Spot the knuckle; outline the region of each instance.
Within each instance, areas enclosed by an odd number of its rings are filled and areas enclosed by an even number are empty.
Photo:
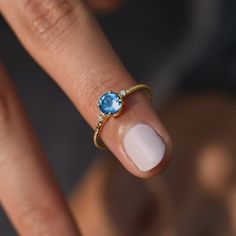
[[[75,14],[73,14],[75,6],[75,4],[72,4],[71,1],[67,0],[27,0],[23,8],[23,14],[27,24],[32,34],[36,36],[36,38],[44,41],[48,43],[52,42],[60,36],[72,23],[75,19]]]
[[[34,206],[36,205],[32,203],[30,204],[24,205],[19,215],[20,224],[29,234],[34,235],[47,236],[51,235],[50,229],[50,225],[55,218],[56,218],[56,214],[54,213],[50,207],[42,206]]]

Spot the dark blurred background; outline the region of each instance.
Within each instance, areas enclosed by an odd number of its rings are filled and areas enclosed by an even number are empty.
[[[117,10],[109,14],[98,14],[98,19],[111,43],[132,75],[139,81],[145,82],[151,85],[155,92],[155,101],[161,111],[169,104],[172,98],[181,94],[201,95],[211,91],[234,96],[236,89],[236,2],[232,0],[149,0],[143,1],[139,0],[133,1],[127,0]],[[86,123],[63,93],[32,59],[22,47],[11,30],[7,25],[4,20],[0,18],[0,56],[19,91],[27,111],[44,147],[62,188],[65,193],[69,194],[87,170],[98,153],[92,142],[92,130]],[[0,210],[0,235],[16,235],[4,213]]]

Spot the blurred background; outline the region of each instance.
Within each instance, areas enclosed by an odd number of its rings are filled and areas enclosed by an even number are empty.
[[[153,88],[156,108],[173,139],[175,146],[173,160],[170,166],[163,174],[150,180],[141,180],[128,174],[109,153],[100,152],[94,147],[91,136],[93,132],[63,93],[24,50],[4,20],[0,18],[0,56],[18,89],[35,129],[38,134],[63,190],[67,195],[76,218],[80,223],[84,236],[111,236],[170,236],[174,235],[189,236],[230,236],[236,235],[236,32],[236,2],[232,0],[142,0],[88,0],[88,3],[95,12],[102,27],[114,48],[132,75],[140,82],[145,82]],[[4,212],[0,210],[0,235],[16,235]]]

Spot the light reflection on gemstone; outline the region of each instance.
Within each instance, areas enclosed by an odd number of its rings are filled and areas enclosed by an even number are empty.
[[[102,113],[108,115],[114,115],[120,112],[120,111],[122,107],[122,100],[120,96],[116,93],[112,92],[108,92],[103,95],[102,96],[99,101],[99,108]]]

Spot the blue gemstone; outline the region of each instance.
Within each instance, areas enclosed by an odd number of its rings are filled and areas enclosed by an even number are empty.
[[[113,115],[117,113],[121,110],[122,106],[122,101],[121,97],[117,94],[113,92],[108,92],[103,95],[102,96],[99,101],[99,108],[101,112],[107,115]]]

